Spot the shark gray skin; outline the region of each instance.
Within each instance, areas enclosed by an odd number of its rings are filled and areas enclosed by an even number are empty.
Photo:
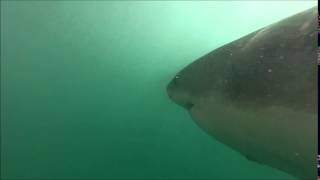
[[[217,49],[198,59],[180,71],[167,86],[168,96],[177,104],[187,109],[196,123],[209,134],[219,141],[239,152],[250,160],[281,170],[300,179],[316,179],[317,172],[316,164],[317,86],[317,43],[316,39],[317,13],[317,8],[315,7],[263,28]]]

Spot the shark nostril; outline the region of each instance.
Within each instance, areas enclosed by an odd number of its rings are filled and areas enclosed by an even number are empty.
[[[186,103],[182,106],[188,110],[190,110],[194,105],[195,104],[188,102],[190,103]]]
[[[176,75],[173,80],[173,82],[176,86],[178,82],[178,81],[180,78],[180,76],[178,75]]]

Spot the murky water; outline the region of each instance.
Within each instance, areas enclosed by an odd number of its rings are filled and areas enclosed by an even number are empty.
[[[167,97],[165,89],[167,84],[177,71],[200,56],[222,45],[276,21],[316,5],[316,1],[292,2],[288,1],[256,2],[248,1],[176,2],[170,1],[160,2],[135,1],[131,2],[101,1],[25,2],[19,1],[13,2],[1,1],[1,165],[2,178],[64,178],[96,178],[111,179],[115,178],[178,179],[184,178],[229,179],[294,178],[280,171],[249,161],[244,157],[211,138],[195,125],[187,112],[170,101]]]

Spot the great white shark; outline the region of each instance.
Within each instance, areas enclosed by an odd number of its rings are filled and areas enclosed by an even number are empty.
[[[317,175],[316,161],[317,109],[317,8],[314,7],[256,31],[210,52],[192,63],[180,71],[167,86],[168,96],[176,103],[187,109],[196,123],[209,134],[219,141],[239,152],[250,160],[276,168],[301,179],[315,180]]]

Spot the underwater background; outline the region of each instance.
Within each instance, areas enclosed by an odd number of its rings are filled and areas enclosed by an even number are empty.
[[[178,71],[191,62],[216,48],[272,23],[316,5],[316,1],[170,1],[1,1],[1,178],[10,179],[161,179],[294,179],[294,177],[269,167],[249,161],[244,156],[220,143],[198,128],[186,111],[169,100],[166,94],[166,86]]]

